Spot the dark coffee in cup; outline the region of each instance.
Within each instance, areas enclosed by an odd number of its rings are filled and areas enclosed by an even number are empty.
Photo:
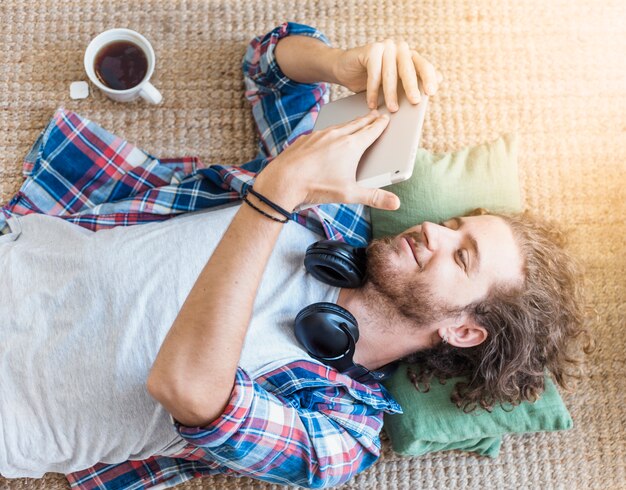
[[[90,41],[85,51],[83,60],[85,71],[91,82],[113,100],[121,102],[130,102],[140,97],[152,104],[159,104],[163,98],[161,94],[150,81],[154,71],[156,60],[154,51],[149,41],[139,33],[130,29],[122,28],[113,28],[100,33]]]
[[[146,55],[142,49],[134,43],[127,41],[114,41],[102,47],[95,56],[94,65],[94,71],[100,81],[108,87],[114,90],[125,90],[133,88],[142,82],[148,71],[148,60]]]

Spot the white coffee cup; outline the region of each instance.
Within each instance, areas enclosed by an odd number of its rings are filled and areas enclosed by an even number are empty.
[[[114,100],[122,102],[128,102],[140,97],[153,104],[159,104],[162,100],[162,95],[149,81],[153,73],[156,59],[154,51],[151,45],[147,39],[139,33],[129,29],[121,28],[115,28],[103,32],[91,40],[85,52],[84,59],[84,64],[86,72],[91,82],[104,92],[107,96]],[[110,88],[101,82],[95,72],[94,66],[97,54],[105,46],[116,41],[124,41],[131,42],[138,46],[145,54],[147,59],[147,71],[142,81],[135,86],[125,90],[118,90]]]

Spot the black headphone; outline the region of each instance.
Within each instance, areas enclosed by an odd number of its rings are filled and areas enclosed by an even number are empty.
[[[389,365],[378,371],[369,371],[364,367],[353,362],[355,347],[359,337],[358,325],[354,316],[347,309],[332,303],[323,302],[310,305],[299,312],[295,320],[295,335],[310,356],[358,380],[372,380],[379,381],[390,376],[396,368],[395,364]],[[305,269],[317,279],[332,286],[346,288],[356,288],[363,284],[366,274],[366,255],[364,247],[355,247],[343,242],[328,240],[323,240],[314,243],[307,248],[304,261]]]

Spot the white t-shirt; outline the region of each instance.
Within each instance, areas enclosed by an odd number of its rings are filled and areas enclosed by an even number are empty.
[[[93,232],[55,217],[33,214],[9,220],[12,233],[0,237],[0,442],[0,474],[6,477],[41,477],[46,471],[66,473],[91,467],[98,462],[111,463],[177,453],[185,444],[172,427],[167,412],[147,394],[145,383],[155,357],[180,308],[239,206],[190,213],[165,221]],[[313,279],[304,269],[303,260],[306,247],[321,237],[294,222],[284,225],[260,285],[240,364],[253,377],[296,359],[310,359],[292,334],[295,316],[305,306],[318,301],[335,302],[340,290]],[[223,317],[223,325],[227,330],[229,318]],[[242,243],[241,247],[254,247],[253,243]]]

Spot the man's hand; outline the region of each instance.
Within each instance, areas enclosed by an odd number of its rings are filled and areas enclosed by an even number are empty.
[[[426,95],[434,95],[442,81],[442,77],[431,64],[403,41],[397,42],[389,39],[346,50],[328,47],[320,40],[304,36],[293,35],[283,38],[277,44],[275,53],[278,64],[286,75],[293,80],[303,83],[316,83],[322,81],[340,84],[357,93],[366,90],[369,109],[377,109],[379,88],[382,83],[385,101],[390,112],[398,111],[397,98],[398,75],[401,80],[409,101],[415,104],[419,103],[420,98],[418,90],[417,77],[421,79]]]
[[[409,101],[415,104],[420,101],[417,80],[417,76],[421,79],[426,95],[435,95],[442,78],[431,64],[414,50],[410,49],[407,43],[403,41],[398,42],[388,39],[383,42],[377,42],[343,51],[333,58],[334,65],[333,70],[336,82],[355,92],[367,91],[367,102],[371,110],[377,108],[379,88],[382,82],[385,101],[390,112],[398,111],[397,93],[398,75],[401,80]]]
[[[400,204],[398,197],[389,191],[360,187],[356,181],[356,172],[358,164],[365,150],[383,133],[389,121],[388,116],[380,116],[375,110],[373,112],[343,124],[336,125],[320,131],[316,131],[300,137],[279,155],[258,175],[255,186],[265,186],[271,182],[283,189],[279,202],[290,210],[299,205],[333,203],[361,204],[381,209],[396,210]]]

